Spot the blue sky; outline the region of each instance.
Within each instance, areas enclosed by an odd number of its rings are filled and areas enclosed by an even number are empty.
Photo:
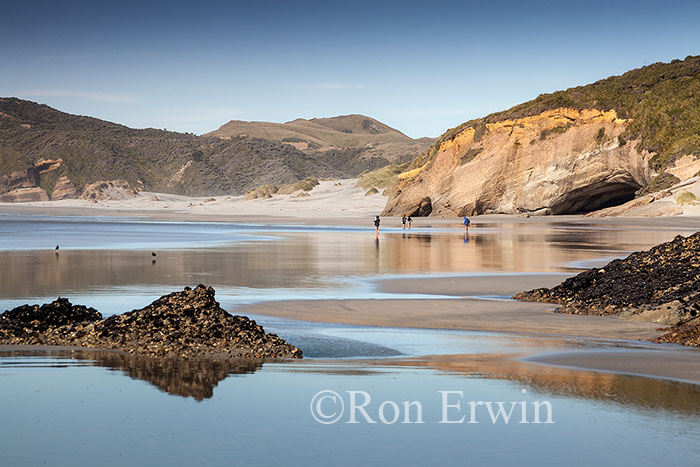
[[[516,105],[540,94],[587,83],[651,63],[700,54],[700,2],[597,1],[577,2],[508,1],[492,2],[389,1],[317,2],[292,1],[216,2],[120,2],[40,1],[6,3],[2,8],[2,40],[0,44],[0,96],[15,96],[45,103],[66,112],[88,115],[137,127],[152,127],[203,134],[232,119],[276,121],[359,113],[374,117],[414,137],[436,136],[466,120]]]

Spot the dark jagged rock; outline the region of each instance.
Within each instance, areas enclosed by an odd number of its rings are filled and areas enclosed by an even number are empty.
[[[677,236],[673,241],[661,244],[647,251],[634,253],[626,258],[615,260],[603,267],[589,270],[569,279],[552,289],[543,288],[521,293],[512,298],[516,299],[560,304],[555,312],[576,314],[633,316],[637,319],[675,325],[683,325],[688,322],[696,322],[700,316],[700,231],[688,237]],[[669,332],[667,336],[676,333],[677,341],[665,336],[664,342],[680,342],[692,345],[700,345],[700,328],[696,328],[696,340],[677,336],[686,335],[693,326],[684,325],[680,329]]]
[[[76,319],[64,319],[54,313],[31,315],[32,307],[20,307],[0,315],[5,327],[0,326],[0,344],[27,344],[68,345],[119,350],[134,354],[156,356],[199,357],[228,357],[252,359],[301,358],[302,352],[274,334],[267,334],[261,326],[243,316],[234,316],[223,310],[214,298],[215,292],[213,288],[200,285],[194,289],[188,288],[162,297],[146,307],[102,320],[95,310],[87,309],[88,315],[95,319]]]
[[[658,343],[676,343],[696,347],[700,347],[700,324],[681,324],[670,328],[660,337],[653,339],[653,342]]]
[[[52,329],[64,326],[85,324],[101,320],[102,316],[97,310],[80,305],[72,305],[68,299],[60,298],[50,303],[42,305],[23,305],[0,314],[0,341],[13,337],[40,340],[40,334]]]

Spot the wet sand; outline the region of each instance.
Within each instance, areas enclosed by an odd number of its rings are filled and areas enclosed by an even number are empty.
[[[398,294],[404,293],[425,294],[466,297],[475,296],[501,296],[510,297],[525,290],[543,287],[554,287],[573,274],[564,273],[553,273],[549,274],[504,274],[461,276],[409,278],[378,280],[377,285],[380,292]]]
[[[483,331],[614,339],[649,339],[659,334],[656,330],[660,325],[653,323],[633,322],[611,317],[583,316],[553,313],[549,311],[554,307],[550,304],[517,302],[508,300],[466,299],[410,299],[308,300],[269,302],[247,305],[231,310],[234,314],[257,314],[305,321],[372,326]]]
[[[475,298],[475,296],[494,295],[508,296],[528,288],[552,286],[564,280],[569,274],[493,274],[487,275],[394,279],[376,280],[379,291],[396,294],[420,294],[464,297],[457,299],[360,299],[338,300],[297,300],[270,302],[247,305],[234,309],[233,313],[266,315],[306,321],[373,326],[473,330],[524,334],[561,335],[594,338],[644,340],[657,336],[659,324],[654,323],[629,321],[614,317],[586,316],[553,313],[554,304],[515,301],[507,299]]]
[[[316,300],[271,302],[236,308],[233,313],[252,313],[308,321],[389,327],[405,327],[439,329],[452,329],[512,333],[517,335],[564,336],[592,339],[607,339],[622,340],[621,345],[658,336],[659,325],[655,323],[633,322],[613,317],[585,316],[551,313],[552,305],[494,300],[463,299],[389,300]],[[492,356],[499,366],[516,366],[521,369],[523,365],[512,363],[519,360],[524,363],[655,377],[700,383],[700,350],[677,346],[659,345],[657,350],[623,350],[611,352],[585,351],[538,355],[536,347],[531,354]],[[450,371],[468,371],[461,367],[465,365],[475,371],[483,370],[482,365],[473,364],[474,356],[439,355],[404,361],[443,369],[454,367]],[[446,358],[452,364],[442,368]],[[647,342],[639,342],[644,345],[653,345]]]
[[[405,327],[439,329],[454,329],[542,336],[567,336],[591,339],[608,339],[632,341],[645,341],[660,334],[658,323],[628,321],[615,317],[586,316],[552,313],[554,305],[496,299],[456,298],[444,299],[322,300],[310,300],[271,302],[249,305],[234,309],[233,313],[266,315],[306,321],[389,327]],[[675,379],[700,383],[700,352],[694,349],[671,346],[658,346],[659,350],[606,352],[586,351],[539,355],[535,348],[531,354],[498,355],[499,365],[509,365],[506,361],[525,359],[524,364],[538,364]],[[377,281],[378,289],[383,292],[398,294],[405,293],[436,294],[447,296],[510,295],[518,291],[536,287],[552,286],[566,278],[565,274],[536,274],[520,275],[504,274],[482,276],[391,279]],[[420,358],[424,365],[439,367],[444,358],[457,359],[453,364],[470,362],[474,357],[446,356]]]

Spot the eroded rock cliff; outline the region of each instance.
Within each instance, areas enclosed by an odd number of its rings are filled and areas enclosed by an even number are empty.
[[[636,191],[647,184],[653,175],[648,163],[651,154],[638,148],[637,141],[626,141],[621,136],[631,121],[619,118],[614,110],[609,110],[559,108],[545,111],[537,115],[465,127],[427,154],[423,164],[400,175],[398,182],[390,191],[384,215],[425,215],[458,216],[491,213],[518,213],[559,214],[592,211],[633,199]]]

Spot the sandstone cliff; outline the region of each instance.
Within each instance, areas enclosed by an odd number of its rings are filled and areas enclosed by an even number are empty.
[[[60,167],[63,161],[62,159],[40,159],[24,170],[12,172],[8,175],[0,176],[0,202],[20,202],[45,201],[49,199],[48,193],[40,186],[42,178],[55,171]]]
[[[485,213],[520,213],[557,214],[593,211],[666,190],[695,175],[700,153],[700,56],[690,56],[683,60],[653,64],[586,85],[542,95],[506,110],[467,122],[446,132],[426,153],[415,159],[390,192],[385,215],[467,215]]]
[[[648,163],[651,154],[639,149],[637,140],[626,142],[621,136],[630,121],[618,118],[615,111],[561,108],[542,112],[537,115],[466,127],[451,138],[442,142],[422,165],[400,175],[398,183],[391,189],[385,215],[472,215],[488,213],[519,213],[556,214],[591,211],[632,199],[636,191],[647,184],[653,175]]]
[[[125,199],[137,196],[138,192],[127,182],[123,180],[101,181],[86,185],[81,189],[76,188],[75,184],[65,175],[58,176],[63,164],[63,159],[40,159],[24,171],[19,171],[0,177],[0,202],[30,202],[79,198],[90,200],[116,200]],[[50,195],[44,187],[48,185],[55,180]]]

